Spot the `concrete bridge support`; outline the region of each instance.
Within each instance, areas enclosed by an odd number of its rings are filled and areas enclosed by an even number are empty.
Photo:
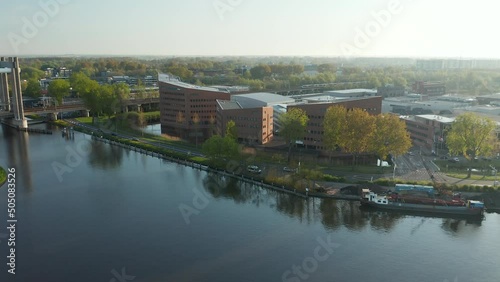
[[[2,105],[3,103],[2,107],[4,111],[11,111],[11,104],[9,92],[8,81],[8,74],[6,73],[0,73],[0,98]],[[0,57],[0,62],[6,62],[6,58],[4,57]]]
[[[14,115],[14,119],[13,119],[11,124],[21,129],[26,129],[28,126],[27,120],[25,119],[23,102],[22,95],[20,73],[21,71],[18,58],[16,57],[12,57],[8,59],[4,57],[0,57],[0,65],[3,69],[7,69],[6,74],[5,72],[0,74],[0,82],[1,96],[3,103],[7,104],[10,109]],[[12,88],[12,104],[9,97],[9,89],[8,85],[9,81],[7,75],[10,71],[11,76]]]
[[[48,119],[51,121],[57,121],[58,119],[58,114],[60,114],[56,112],[54,113],[49,113],[48,115]]]
[[[90,111],[88,110],[82,110],[81,112],[80,110],[80,115],[83,117],[90,117]]]
[[[27,121],[24,115],[24,108],[22,95],[22,91],[20,75],[21,70],[19,65],[19,61],[17,57],[11,57],[11,61],[13,64],[12,74],[13,90],[13,106],[14,118],[13,123],[20,128],[24,129],[28,127]]]

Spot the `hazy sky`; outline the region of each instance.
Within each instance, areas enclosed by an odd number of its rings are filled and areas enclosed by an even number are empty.
[[[75,54],[108,55],[204,55],[349,56],[474,57],[500,58],[500,37],[497,32],[500,3],[492,0],[461,1],[443,0],[236,0],[134,0],[18,0],[14,1],[2,1],[2,16],[0,20],[0,55],[52,55]],[[51,8],[44,8],[42,3],[48,3]]]

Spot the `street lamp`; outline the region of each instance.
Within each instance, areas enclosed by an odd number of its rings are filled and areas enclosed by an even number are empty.
[[[393,160],[394,169],[393,167],[393,177],[392,177],[394,181],[395,177],[395,173],[397,165]]]

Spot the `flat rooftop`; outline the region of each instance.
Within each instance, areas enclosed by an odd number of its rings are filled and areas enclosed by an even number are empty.
[[[238,102],[225,100],[216,100],[216,101],[221,108],[221,109],[226,110],[242,109],[242,107]]]
[[[295,103],[295,99],[288,97],[276,94],[264,92],[256,92],[258,93],[240,94],[236,94],[231,96],[231,101],[235,101],[239,103],[243,108],[254,108],[267,107],[272,106],[278,104],[288,104]]]
[[[433,120],[438,121],[441,123],[451,123],[456,119],[454,118],[450,118],[438,115],[417,115],[417,117],[429,120]]]
[[[362,93],[377,94],[378,92],[377,90],[371,89],[347,89],[343,90],[336,90],[326,91],[325,94],[331,93],[336,94],[351,94]]]
[[[158,81],[161,82],[168,84],[186,89],[196,89],[215,92],[219,92],[228,93],[228,91],[222,91],[216,88],[211,87],[199,86],[183,82],[177,77],[166,74],[159,74],[158,77]]]

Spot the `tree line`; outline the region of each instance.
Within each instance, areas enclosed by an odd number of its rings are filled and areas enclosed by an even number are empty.
[[[180,77],[183,81],[199,85],[216,85],[221,84],[250,86],[253,91],[297,88],[306,84],[345,83],[337,86],[331,86],[331,90],[354,88],[375,88],[389,84],[406,87],[410,87],[416,81],[441,81],[445,83],[448,92],[452,92],[473,95],[488,94],[500,91],[500,70],[463,69],[449,70],[420,70],[416,68],[413,61],[409,60],[403,64],[378,62],[369,64],[360,60],[345,61],[340,59],[316,58],[238,58],[172,58],[160,59],[114,58],[46,58],[22,59],[23,69],[21,75],[25,86],[35,84],[28,82],[45,77],[45,69],[50,68],[65,67],[76,72],[81,72],[92,78],[104,72],[114,75],[124,75],[135,76],[154,75],[158,72],[170,73]],[[362,82],[356,84],[349,82]]]

